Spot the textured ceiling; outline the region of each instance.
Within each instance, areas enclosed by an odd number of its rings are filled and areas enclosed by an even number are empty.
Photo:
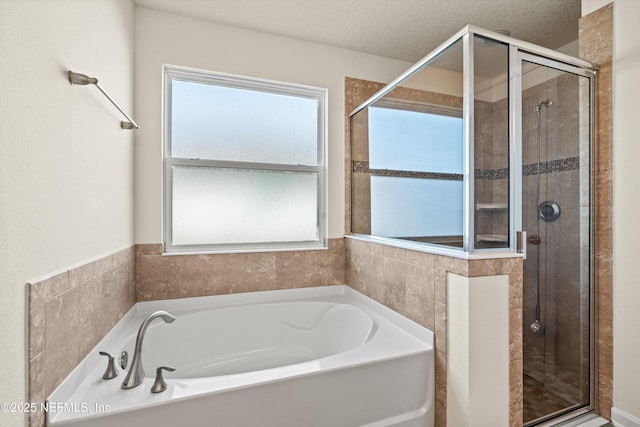
[[[133,0],[136,5],[198,18],[218,23],[340,47],[397,59],[414,62],[421,58],[466,25],[470,24],[490,30],[508,30],[513,37],[546,47],[556,49],[577,39],[581,0]]]

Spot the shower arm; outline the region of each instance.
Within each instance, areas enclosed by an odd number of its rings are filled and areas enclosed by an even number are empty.
[[[95,78],[89,77],[83,74],[68,71],[68,78],[69,82],[73,85],[95,85],[98,89],[122,114],[128,121],[121,121],[121,129],[139,129],[139,125],[125,112],[105,90],[98,84],[98,80]]]

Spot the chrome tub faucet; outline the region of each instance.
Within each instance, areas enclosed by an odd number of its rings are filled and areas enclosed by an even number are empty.
[[[165,311],[157,311],[145,317],[138,331],[133,357],[130,368],[122,384],[122,389],[131,389],[141,384],[145,376],[144,369],[142,363],[142,346],[144,337],[147,329],[150,323],[157,318],[161,318],[165,323],[171,323],[177,318]]]

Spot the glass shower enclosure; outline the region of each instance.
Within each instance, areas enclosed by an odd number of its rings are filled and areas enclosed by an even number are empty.
[[[592,208],[591,166],[593,159],[595,66],[576,58],[469,25],[353,111],[350,117],[351,171],[351,232],[403,247],[454,256],[478,257],[520,252],[524,258],[523,281],[523,343],[524,425],[535,425],[563,415],[593,409],[593,351]]]

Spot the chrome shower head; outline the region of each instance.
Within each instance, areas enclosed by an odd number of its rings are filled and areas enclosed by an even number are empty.
[[[553,105],[553,104],[552,100],[547,100],[539,103],[534,107],[536,114],[539,114],[540,111],[543,106],[548,108],[549,107]]]
[[[80,85],[87,85],[91,84],[95,85],[99,84],[97,78],[90,77],[86,75],[80,73],[76,73],[68,70],[68,79],[71,84]]]

